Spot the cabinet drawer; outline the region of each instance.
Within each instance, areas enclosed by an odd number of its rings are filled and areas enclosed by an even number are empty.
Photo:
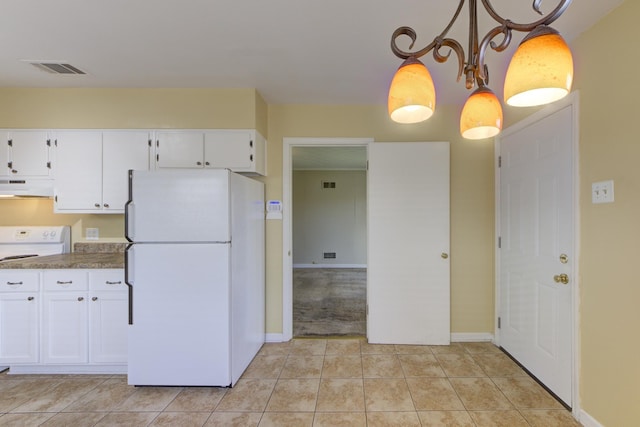
[[[124,271],[120,269],[114,269],[112,270],[98,270],[89,272],[89,289],[92,291],[122,291],[126,290],[126,285],[124,281]]]
[[[88,279],[86,270],[49,270],[44,272],[44,291],[69,291],[88,290]]]
[[[15,292],[35,291],[39,290],[39,272],[25,272],[16,270],[13,272],[6,272],[0,273],[0,292],[17,291]]]

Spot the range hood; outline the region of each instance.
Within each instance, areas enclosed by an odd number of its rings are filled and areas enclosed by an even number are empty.
[[[53,197],[53,180],[49,179],[37,179],[33,180],[23,179],[0,179],[0,197],[42,197],[49,198]]]

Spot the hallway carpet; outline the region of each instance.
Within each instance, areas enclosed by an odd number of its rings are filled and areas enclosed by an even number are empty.
[[[366,269],[358,268],[295,268],[293,272],[293,337],[332,336],[366,336]]]

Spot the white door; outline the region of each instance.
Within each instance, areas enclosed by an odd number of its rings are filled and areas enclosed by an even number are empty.
[[[369,145],[368,196],[368,247],[367,296],[368,312],[367,335],[370,343],[416,344],[448,344],[450,340],[450,281],[449,242],[449,142],[433,142],[429,143],[373,143]]]
[[[500,345],[568,405],[572,403],[572,294],[573,286],[572,267],[575,262],[574,242],[572,165],[573,123],[572,105],[570,105],[513,132],[506,131],[500,139],[501,166],[500,171],[500,223],[501,245],[500,254]],[[563,274],[568,278],[568,284],[558,282]]]

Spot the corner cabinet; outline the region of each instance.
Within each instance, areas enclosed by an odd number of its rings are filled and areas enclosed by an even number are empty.
[[[140,170],[149,170],[151,137],[148,131],[61,131],[56,133],[54,145],[56,157],[54,192],[54,213],[123,213],[125,204],[128,198],[128,173],[129,169]]]
[[[257,130],[172,130],[155,132],[156,168],[226,168],[235,172],[259,175],[266,175],[266,140]]]

